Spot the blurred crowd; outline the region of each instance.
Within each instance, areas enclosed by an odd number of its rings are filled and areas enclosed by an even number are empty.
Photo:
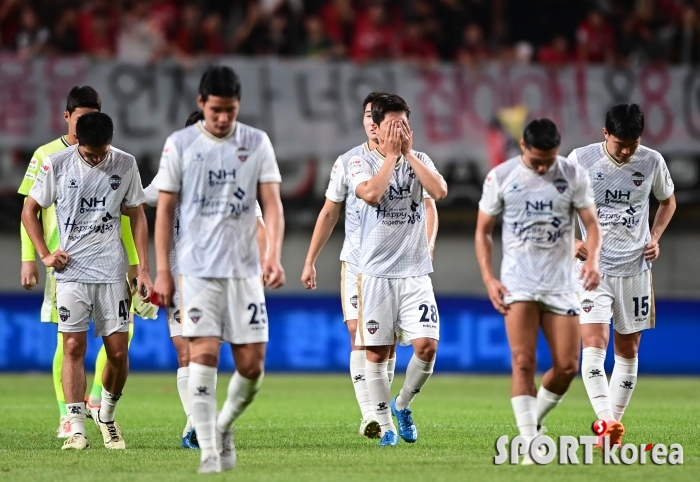
[[[468,65],[494,59],[508,59],[524,63],[535,62],[554,66],[576,61],[633,65],[645,62],[700,63],[700,0],[0,0],[0,51],[12,51],[25,58],[47,55],[69,55],[80,54],[149,64],[165,57],[188,59],[196,56],[230,54],[256,56],[347,58],[360,62],[388,59],[400,59],[418,62],[453,61]]]

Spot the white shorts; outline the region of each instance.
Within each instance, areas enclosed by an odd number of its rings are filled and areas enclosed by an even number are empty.
[[[199,278],[182,275],[180,283],[182,336],[187,338],[206,337],[219,337],[222,341],[234,344],[262,343],[268,341],[268,321],[262,280],[259,276],[243,279],[215,278]]]
[[[58,320],[56,312],[54,310],[56,307],[56,284],[53,267],[46,270],[46,280],[45,285],[44,298],[41,309],[41,322],[52,322],[57,323]]]
[[[504,302],[509,305],[515,302],[534,302],[538,303],[540,310],[544,312],[550,312],[564,316],[575,316],[579,315],[580,309],[578,294],[574,292],[561,294],[546,294],[534,293],[512,292],[503,298]]]
[[[58,332],[71,333],[86,332],[89,328],[89,321],[91,316],[95,327],[94,336],[108,336],[116,332],[129,332],[129,316],[130,298],[128,284],[124,282],[107,284],[96,283],[58,282],[56,288],[57,309],[59,318],[58,327]]]
[[[358,290],[357,279],[357,267],[351,265],[344,261],[343,260],[341,267],[341,299],[344,321],[353,320],[357,320],[358,316],[358,298],[357,294]]]
[[[413,339],[428,338],[439,340],[439,317],[431,280],[428,275],[396,279],[382,278],[358,274],[358,326],[355,344],[359,346],[383,346],[394,345],[396,338],[403,345],[408,345]]]
[[[618,277],[606,275],[602,275],[600,284],[595,291],[585,291],[580,294],[582,311],[580,319],[581,324],[594,323],[602,323],[609,324],[612,316],[615,331],[621,334],[630,334],[655,327],[655,303],[652,282],[651,270],[647,270],[637,275],[626,277]]]

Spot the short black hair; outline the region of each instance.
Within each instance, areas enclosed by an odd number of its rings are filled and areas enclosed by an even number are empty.
[[[410,109],[404,99],[397,95],[393,94],[381,94],[372,104],[372,118],[374,123],[378,125],[383,121],[388,112],[405,112],[407,118],[410,118]]]
[[[542,150],[549,150],[560,147],[561,141],[561,136],[554,122],[545,118],[532,120],[526,127],[523,134],[523,139],[525,146],[529,149],[534,148]]]
[[[630,140],[635,140],[642,136],[644,128],[644,116],[640,106],[636,104],[622,103],[614,106],[607,111],[605,122],[605,127],[609,134],[619,139]]]
[[[363,102],[363,110],[366,108],[368,104],[372,103],[377,99],[382,96],[390,95],[388,93],[382,92],[373,91],[366,96]]]
[[[113,137],[114,127],[112,119],[106,114],[99,112],[92,112],[80,116],[76,124],[76,136],[81,145],[93,147],[101,147],[110,144]]]
[[[70,115],[78,108],[94,108],[101,112],[101,100],[99,95],[95,89],[89,86],[76,86],[72,88],[67,97],[66,106],[66,110]]]
[[[188,116],[185,127],[191,126],[192,125],[204,119],[204,115],[202,111],[200,110],[195,110]]]
[[[241,100],[241,84],[239,76],[229,67],[225,66],[213,66],[208,68],[202,76],[199,87],[199,93],[205,103],[210,95],[221,97],[233,97]]]

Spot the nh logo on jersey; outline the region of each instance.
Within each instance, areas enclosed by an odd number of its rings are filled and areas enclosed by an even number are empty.
[[[109,179],[109,181],[110,185],[113,190],[117,190],[120,186],[122,182],[122,178],[117,175],[112,175]]]
[[[606,190],[605,199],[606,203],[613,201],[622,201],[624,197],[626,201],[630,200],[631,191],[612,190]]]
[[[557,178],[559,179],[554,180],[553,184],[559,193],[563,193],[567,190],[568,185],[567,181],[561,178]]]
[[[594,306],[594,302],[592,300],[588,299],[584,299],[581,303],[582,308],[584,312],[588,313],[592,310]]]
[[[250,155],[250,151],[247,148],[243,147],[239,147],[237,151],[237,155],[241,163],[242,162],[246,162]]]
[[[534,202],[526,201],[526,210],[530,216],[531,211],[538,211],[553,210],[553,201],[546,202],[544,201],[536,201]]]
[[[378,322],[374,320],[370,320],[366,325],[367,329],[368,332],[373,335],[374,334],[378,331],[379,327],[379,323]]]
[[[70,312],[66,307],[62,306],[58,309],[59,318],[60,316],[61,321],[66,322],[67,320],[70,316]]]
[[[632,180],[635,186],[639,186],[644,182],[645,178],[645,176],[641,173],[637,171],[632,174]]]
[[[389,186],[389,198],[390,200],[399,199],[404,197],[404,194],[410,194],[410,185],[409,185],[405,187],[400,187],[394,188],[393,186]]]
[[[229,182],[236,179],[236,170],[227,171],[224,169],[216,171],[210,170],[209,173],[209,185],[212,186],[221,184],[225,184]]]
[[[106,197],[102,197],[101,199],[97,197],[91,198],[81,198],[80,209],[80,213],[84,213],[87,211],[95,211],[104,210],[106,205]],[[97,207],[101,204],[101,208]]]
[[[188,316],[192,321],[195,324],[199,322],[202,316],[202,311],[196,308],[193,308],[189,310],[188,315]]]

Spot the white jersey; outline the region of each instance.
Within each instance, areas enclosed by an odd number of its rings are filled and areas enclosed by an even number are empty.
[[[360,227],[359,211],[360,207],[360,201],[355,194],[348,170],[348,162],[355,156],[370,152],[368,144],[364,143],[339,156],[333,166],[328,187],[325,194],[326,198],[337,203],[345,201],[345,238],[339,259],[356,267],[359,263],[359,239],[355,236]]]
[[[652,192],[658,200],[666,200],[674,193],[674,185],[664,159],[657,151],[641,146],[627,163],[621,165],[608,153],[604,142],[576,149],[569,155],[569,159],[587,169],[595,194],[596,207],[603,237],[601,256],[601,272],[612,276],[633,276],[651,268],[651,263],[644,259],[644,249],[651,239],[649,225],[649,199]],[[584,240],[586,236],[585,227],[580,223]]]
[[[141,205],[145,200],[137,165],[133,156],[112,146],[105,160],[94,166],[87,163],[78,152],[78,146],[73,146],[50,156],[44,162],[29,194],[41,207],[47,208],[55,202],[60,236],[60,248],[72,257],[64,270],[54,272],[57,282],[106,283],[123,282],[125,261],[121,238],[121,206],[134,207]]]
[[[153,184],[158,191],[180,192],[180,236],[178,244],[178,265],[182,274],[203,278],[233,278],[242,279],[260,275],[259,249],[256,240],[255,206],[258,183],[280,183],[281,178],[271,143],[265,132],[238,122],[231,133],[223,138],[218,138],[207,132],[202,121],[173,133],[167,140],[162,154],[159,172]]]
[[[594,204],[593,194],[586,171],[580,166],[562,157],[558,158],[545,174],[540,175],[525,165],[520,156],[510,159],[490,171],[484,183],[479,209],[486,214],[494,217],[503,213],[502,239],[503,243],[503,260],[501,268],[501,282],[511,292],[540,293],[556,294],[576,292],[578,288],[574,267],[574,237],[575,233],[574,210],[590,207]]]
[[[389,186],[377,206],[371,206],[358,198],[360,229],[356,233],[360,247],[358,269],[360,273],[383,278],[405,278],[426,275],[433,271],[428,245],[425,215],[424,189],[407,160],[402,156],[396,166]],[[377,150],[355,156],[347,163],[353,194],[360,184],[373,178],[384,163],[384,158]],[[437,172],[433,162],[426,154],[413,151],[417,158],[430,169]]]

